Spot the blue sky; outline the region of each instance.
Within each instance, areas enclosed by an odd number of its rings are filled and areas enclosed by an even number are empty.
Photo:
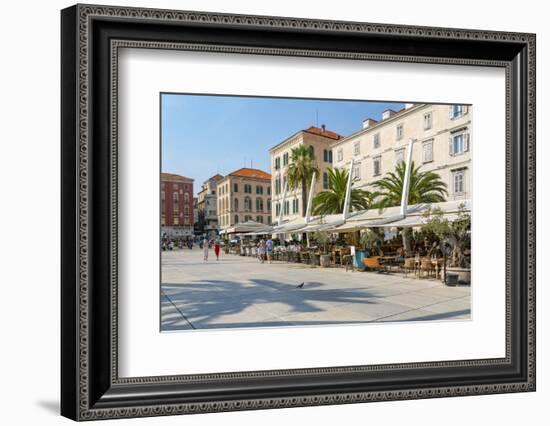
[[[346,136],[361,129],[363,119],[369,117],[380,119],[382,111],[388,108],[397,110],[402,108],[405,104],[377,102],[241,97],[200,95],[162,94],[161,124],[162,128],[162,171],[184,175],[195,179],[194,190],[196,194],[205,180],[216,173],[224,175],[245,166],[257,168],[270,172],[270,159],[267,150],[298,131],[316,125],[325,124],[327,129]]]

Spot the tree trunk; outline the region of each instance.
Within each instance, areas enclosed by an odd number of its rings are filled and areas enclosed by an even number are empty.
[[[304,218],[306,214],[307,204],[307,182],[305,178],[303,178],[302,181],[302,215]]]
[[[405,250],[407,256],[412,256],[411,248],[410,243],[409,232],[410,228],[403,228],[402,233],[402,238],[403,246]]]

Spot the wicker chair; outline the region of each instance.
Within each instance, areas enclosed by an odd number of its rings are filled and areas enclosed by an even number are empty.
[[[431,261],[430,259],[421,259],[419,276],[422,277],[422,273],[426,273],[429,278],[432,272],[435,276],[435,267]]]
[[[415,259],[413,258],[405,258],[404,261],[403,268],[406,276],[411,272],[415,273],[416,268],[415,265]]]

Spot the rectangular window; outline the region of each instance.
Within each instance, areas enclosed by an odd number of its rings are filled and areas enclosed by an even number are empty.
[[[381,158],[380,156],[373,158],[373,175],[375,176],[379,176],[381,173]]]
[[[374,135],[373,142],[373,147],[376,149],[380,147],[380,134],[378,133]]]
[[[455,194],[462,194],[466,191],[464,191],[465,185],[464,179],[465,175],[465,171],[463,170],[459,170],[461,171],[455,171],[453,174],[453,190]]]
[[[280,157],[276,157],[275,160],[275,169],[278,170],[280,169]]]
[[[360,141],[356,141],[354,144],[354,155],[360,155]]]
[[[289,159],[289,154],[287,153],[286,152],[283,156],[283,164],[284,166],[288,165]]]
[[[423,126],[424,124],[424,130],[428,130],[432,128],[432,117],[433,117],[431,112],[424,114],[424,121]]]
[[[267,195],[271,195],[271,186],[268,186],[267,189]]]
[[[359,163],[355,163],[353,167],[352,174],[352,179],[359,179],[361,178],[360,174],[360,170],[361,164]]]
[[[328,155],[329,161],[327,162],[332,163],[333,161],[333,155],[332,150],[330,150],[328,151]]]
[[[233,188],[233,192],[238,192],[238,184],[236,183],[234,183]]]
[[[395,151],[395,165],[398,165],[404,161],[404,149],[400,149]]]
[[[433,161],[433,141],[428,141],[423,144],[423,162],[425,163]]]
[[[462,134],[458,134],[452,135],[449,139],[449,154],[452,156],[459,155],[469,150],[469,135],[464,133],[460,133]]]
[[[463,105],[450,105],[449,108],[449,118],[454,119],[458,118],[464,115],[467,108]]]
[[[401,140],[403,137],[403,124],[401,124],[397,126],[396,131],[396,140]]]
[[[340,149],[338,151],[338,161],[343,161],[343,151],[344,150]]]

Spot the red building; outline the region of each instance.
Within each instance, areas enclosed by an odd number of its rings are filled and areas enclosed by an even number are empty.
[[[183,235],[192,235],[194,222],[193,213],[193,179],[184,176],[168,173],[161,173],[161,222],[162,230],[168,234]]]

